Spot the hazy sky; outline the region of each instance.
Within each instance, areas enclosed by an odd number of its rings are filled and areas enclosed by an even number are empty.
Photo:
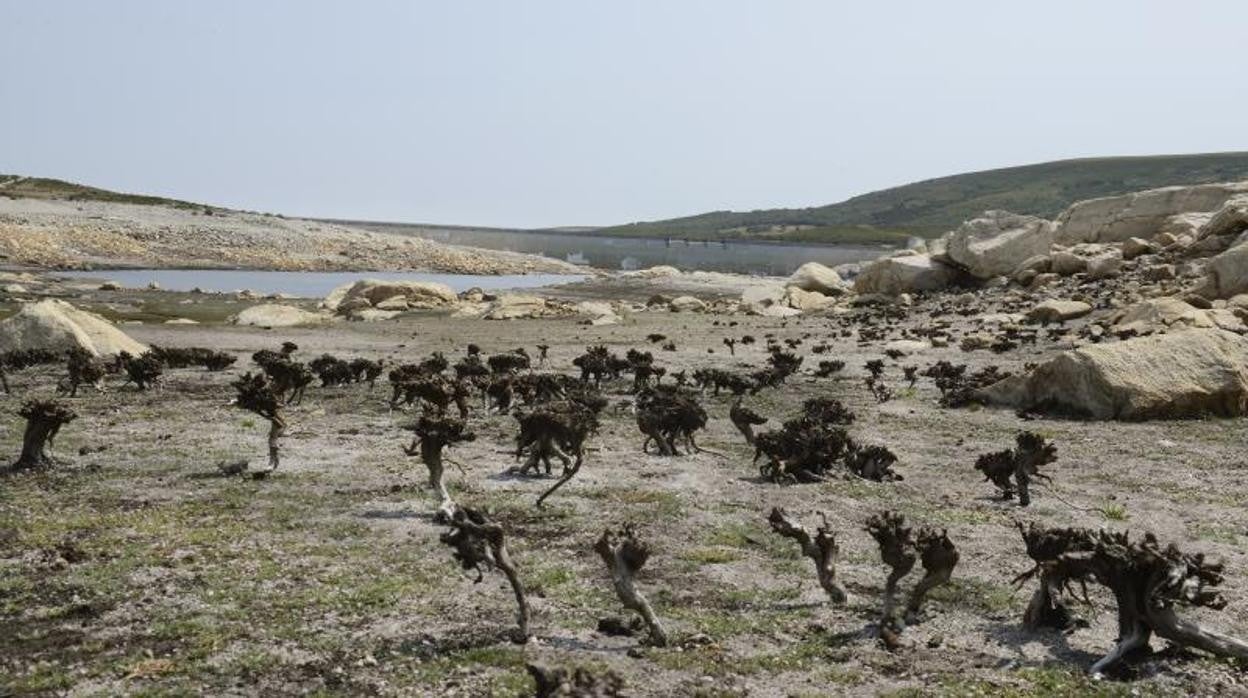
[[[931,2],[541,0],[352,2],[0,0],[0,172],[53,176],[111,188],[289,214],[514,226],[617,223],[726,209],[819,205],[887,186],[958,172],[1076,156],[1248,150],[1248,2],[1126,0]]]

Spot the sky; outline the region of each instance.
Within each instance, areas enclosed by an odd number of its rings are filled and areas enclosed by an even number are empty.
[[[830,0],[572,0],[340,1],[0,0],[0,172],[61,178],[113,189],[291,215],[515,227],[613,224],[722,210],[816,206],[886,187],[949,174],[1073,157],[1248,150],[1248,53],[1243,42],[1248,2],[1124,0],[837,2]]]

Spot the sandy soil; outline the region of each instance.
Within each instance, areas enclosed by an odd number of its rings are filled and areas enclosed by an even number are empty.
[[[584,273],[584,269],[558,260],[529,255],[447,245],[417,238],[362,230],[341,225],[271,215],[222,210],[93,202],[32,199],[0,199],[0,260],[7,264],[54,268],[123,267],[176,268],[222,268],[334,271],[425,271],[474,274]]]
[[[941,410],[930,379],[906,390],[899,367],[948,360],[1015,370],[1057,346],[1046,341],[1003,355],[943,348],[888,363],[886,379],[899,396],[878,405],[863,386],[863,362],[881,357],[880,345],[842,336],[842,320],[808,316],[795,320],[664,313],[637,313],[620,326],[590,328],[566,320],[482,321],[416,313],[385,323],[344,323],[321,329],[270,331],[206,323],[198,326],[127,325],[127,332],[148,343],[221,348],[241,356],[229,372],[171,371],[161,392],[139,393],[111,378],[109,393],[70,400],[79,415],[56,442],[67,463],[53,471],[0,478],[0,686],[13,693],[119,694],[136,692],[265,695],[323,692],[395,695],[528,695],[527,661],[618,671],[633,695],[1245,695],[1245,676],[1229,665],[1176,652],[1140,663],[1122,680],[1093,684],[1081,673],[1113,644],[1113,600],[1094,588],[1091,607],[1076,606],[1091,627],[1070,633],[1023,631],[1019,621],[1031,588],[1015,592],[1010,580],[1031,565],[1013,524],[1018,521],[1145,531],[1227,561],[1226,610],[1194,614],[1219,630],[1248,635],[1248,517],[1241,494],[1248,483],[1248,457],[1239,422],[1218,420],[1129,424],[1021,420],[1008,410]],[[474,585],[440,544],[421,464],[402,454],[413,413],[389,412],[384,387],[311,388],[303,405],[291,408],[282,468],[267,481],[217,476],[216,462],[239,457],[264,462],[266,424],[228,405],[231,378],[249,369],[249,353],[293,339],[304,361],[325,352],[412,362],[436,350],[456,358],[470,341],[490,352],[549,343],[552,369],[564,371],[588,343],[650,348],[668,369],[759,366],[766,356],[761,343],[726,353],[722,338],[803,339],[804,374],[746,401],[775,422],[793,415],[808,396],[836,396],[855,411],[854,438],[887,446],[900,456],[901,483],[840,480],[788,487],[759,481],[747,447],[727,421],[728,396],[703,398],[712,420],[700,443],[725,457],[705,453],[669,458],[642,454],[625,382],[610,387],[612,401],[583,471],[540,511],[532,503],[550,480],[509,475],[515,420],[477,411],[469,421],[479,439],[450,449],[452,492],[462,504],[491,508],[507,527],[513,555],[533,598],[536,640],[516,646],[501,636],[513,624],[514,606],[501,574]],[[907,629],[902,651],[882,649],[875,632],[886,570],[862,523],[883,508],[903,512],[911,522],[946,528],[962,554],[951,584],[935,592],[922,622]],[[663,650],[595,632],[599,618],[624,615],[591,544],[604,527],[633,522],[655,551],[639,582],[680,644]],[[1026,510],[1001,500],[971,467],[977,454],[1010,446],[1020,429],[1038,430],[1058,444],[1059,460],[1047,469],[1054,479]],[[846,607],[828,605],[808,561],[768,530],[765,516],[780,505],[812,524],[817,509],[832,521],[843,551],[839,572],[852,597]],[[22,423],[15,413],[23,397],[50,395],[60,367],[11,376],[16,395],[0,397],[0,454],[17,454]],[[178,305],[177,294],[131,292],[88,299],[113,309]],[[839,358],[848,366],[835,378],[808,375],[819,358]],[[663,352],[644,339],[653,332],[673,338],[678,350]],[[921,304],[898,327],[925,322],[928,308]],[[822,340],[833,347],[823,356],[810,352]]]

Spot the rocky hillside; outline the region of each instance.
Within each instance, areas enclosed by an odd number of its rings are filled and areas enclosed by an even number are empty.
[[[1077,159],[961,174],[927,180],[858,196],[837,204],[809,208],[760,210],[745,212],[721,211],[670,220],[636,223],[600,229],[599,234],[700,239],[761,238],[831,242],[892,241],[901,233],[930,237],[941,234],[985,210],[1000,209],[1051,218],[1076,201],[1127,193],[1161,186],[1202,184],[1248,178],[1248,153],[1233,153]]]
[[[414,270],[471,274],[584,273],[581,269],[560,261],[536,256],[454,246],[403,236],[362,230],[343,225],[166,202],[122,202],[89,198],[0,197],[0,263],[48,268],[85,268],[111,266],[340,271],[385,270]]]

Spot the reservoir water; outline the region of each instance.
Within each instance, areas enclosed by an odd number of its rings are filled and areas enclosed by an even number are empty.
[[[367,278],[371,279],[440,282],[459,292],[475,287],[492,290],[535,288],[582,280],[583,276],[543,274],[491,276],[405,272],[306,272],[229,270],[170,269],[128,269],[67,272],[64,276],[114,281],[128,288],[142,288],[154,282],[166,291],[190,291],[197,288],[209,292],[227,292],[246,289],[262,294],[284,293],[292,296],[314,298],[324,297],[337,286]]]
[[[830,266],[874,259],[888,252],[889,248],[865,245],[825,245],[724,241],[690,241],[511,231],[436,228],[394,224],[352,223],[356,226],[383,232],[411,235],[440,242],[540,255],[607,270],[631,270],[667,264],[685,270],[717,271],[757,275],[787,276],[803,263],[813,261]]]

